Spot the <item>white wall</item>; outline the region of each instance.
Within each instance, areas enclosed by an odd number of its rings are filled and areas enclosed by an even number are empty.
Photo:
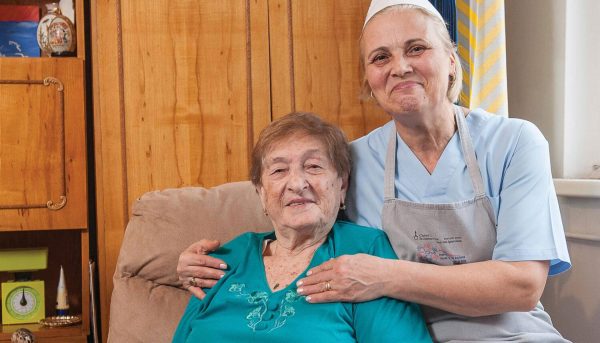
[[[600,272],[599,268],[600,254],[600,243],[583,239],[568,239],[568,247],[573,266],[571,270],[562,275],[549,278],[542,299],[542,303],[550,314],[556,327],[566,338],[578,343],[596,343],[600,341],[600,294],[598,290],[600,283]],[[592,199],[560,197],[559,201],[562,215],[566,230],[571,233],[598,237],[600,218],[600,199]]]
[[[592,166],[600,162],[600,3],[595,0],[505,0],[506,21],[509,115],[529,120],[537,125],[549,141],[553,175],[560,178],[583,178],[592,174]],[[573,266],[571,270],[557,277],[549,278],[542,300],[553,319],[555,325],[566,338],[579,343],[594,343],[600,341],[600,294],[597,290],[600,283],[600,242],[570,238],[568,245]],[[600,237],[600,198],[571,198],[560,196],[559,201],[566,234],[581,234]]]
[[[600,165],[600,2],[596,0],[576,0],[567,2],[566,17],[565,102],[565,149],[563,174],[564,178],[585,178],[593,172],[592,165]]]
[[[526,119],[536,124],[544,134],[549,142],[552,159],[552,172],[555,177],[562,176],[564,135],[565,51],[565,0],[505,0],[506,21],[507,65],[509,116]]]
[[[592,174],[594,165],[600,165],[600,0],[505,0],[506,18],[509,111],[511,117],[523,118],[533,122],[541,129],[550,143],[554,176],[562,178],[587,178]]]

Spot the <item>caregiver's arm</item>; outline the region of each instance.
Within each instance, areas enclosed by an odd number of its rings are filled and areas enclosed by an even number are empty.
[[[203,239],[189,246],[185,251],[180,254],[177,267],[177,273],[184,286],[196,297],[200,299],[204,299],[205,293],[201,288],[212,288],[216,283],[224,274],[223,269],[227,268],[226,263],[219,259],[206,255],[214,251],[220,247],[220,242],[215,240],[207,240]],[[192,277],[194,277],[194,285],[190,283]]]
[[[309,296],[308,302],[320,302],[343,301],[359,302],[385,296],[422,304],[467,316],[479,316],[496,314],[511,311],[529,311],[535,306],[543,291],[548,273],[549,261],[541,261],[504,262],[496,260],[449,266],[440,266],[399,260],[385,259],[363,254],[340,256],[312,269],[309,276],[299,281],[298,293]],[[320,292],[324,289],[323,284],[329,280],[332,290],[327,292]]]

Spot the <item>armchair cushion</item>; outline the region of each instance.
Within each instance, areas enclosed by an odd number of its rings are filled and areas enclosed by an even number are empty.
[[[272,231],[272,224],[263,213],[261,204],[253,186],[249,181],[226,184],[210,189],[192,187],[150,192],[145,194],[134,204],[131,217],[126,229],[113,279],[114,285],[111,301],[108,341],[113,342],[170,342],[174,332],[190,296],[188,292],[182,289],[176,273],[176,267],[180,253],[192,243],[204,238],[211,239],[218,239],[225,242],[245,231]]]

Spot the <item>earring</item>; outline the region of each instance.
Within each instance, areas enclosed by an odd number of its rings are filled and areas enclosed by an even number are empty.
[[[450,74],[449,77],[450,84],[453,84],[454,83],[456,79],[456,75],[454,74]]]
[[[264,215],[268,217],[268,213],[266,209],[263,209],[263,211]]]
[[[370,92],[370,97],[373,98],[374,98],[372,90]]]
[[[346,206],[344,202],[343,201],[340,205],[340,210],[346,210]]]

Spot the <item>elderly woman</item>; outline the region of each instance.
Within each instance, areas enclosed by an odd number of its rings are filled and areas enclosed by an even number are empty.
[[[525,121],[492,115],[480,109],[470,110],[455,105],[461,86],[461,67],[442,17],[427,0],[374,0],[369,8],[360,42],[365,91],[391,116],[392,121],[351,144],[354,165],[348,196],[347,217],[358,224],[381,228],[387,233],[400,261],[361,254],[338,257],[312,269],[297,284],[297,292],[313,303],[337,301],[361,302],[384,296],[420,303],[433,339],[440,342],[461,341],[566,342],[555,329],[539,301],[548,275],[555,275],[571,267],[551,175],[547,142],[535,126]],[[201,278],[207,283],[224,272],[199,266],[218,267],[220,262],[188,251],[181,255],[179,270]],[[200,246],[211,250],[217,244],[202,242]]]
[[[203,300],[192,297],[174,336],[174,342],[222,342],[245,341],[272,342],[304,342],[308,339],[323,342],[431,342],[419,306],[394,299],[384,298],[356,304],[335,302],[313,306],[296,292],[295,282],[310,268],[336,257],[346,254],[368,253],[383,258],[396,258],[384,232],[336,221],[339,208],[344,205],[350,167],[350,152],[342,132],[334,126],[321,121],[315,114],[294,113],[272,123],[262,132],[252,154],[251,178],[259,195],[266,215],[271,219],[275,231],[270,233],[250,233],[239,236],[211,255],[227,264],[229,270],[206,295]],[[197,280],[188,278],[185,283],[194,286]]]

